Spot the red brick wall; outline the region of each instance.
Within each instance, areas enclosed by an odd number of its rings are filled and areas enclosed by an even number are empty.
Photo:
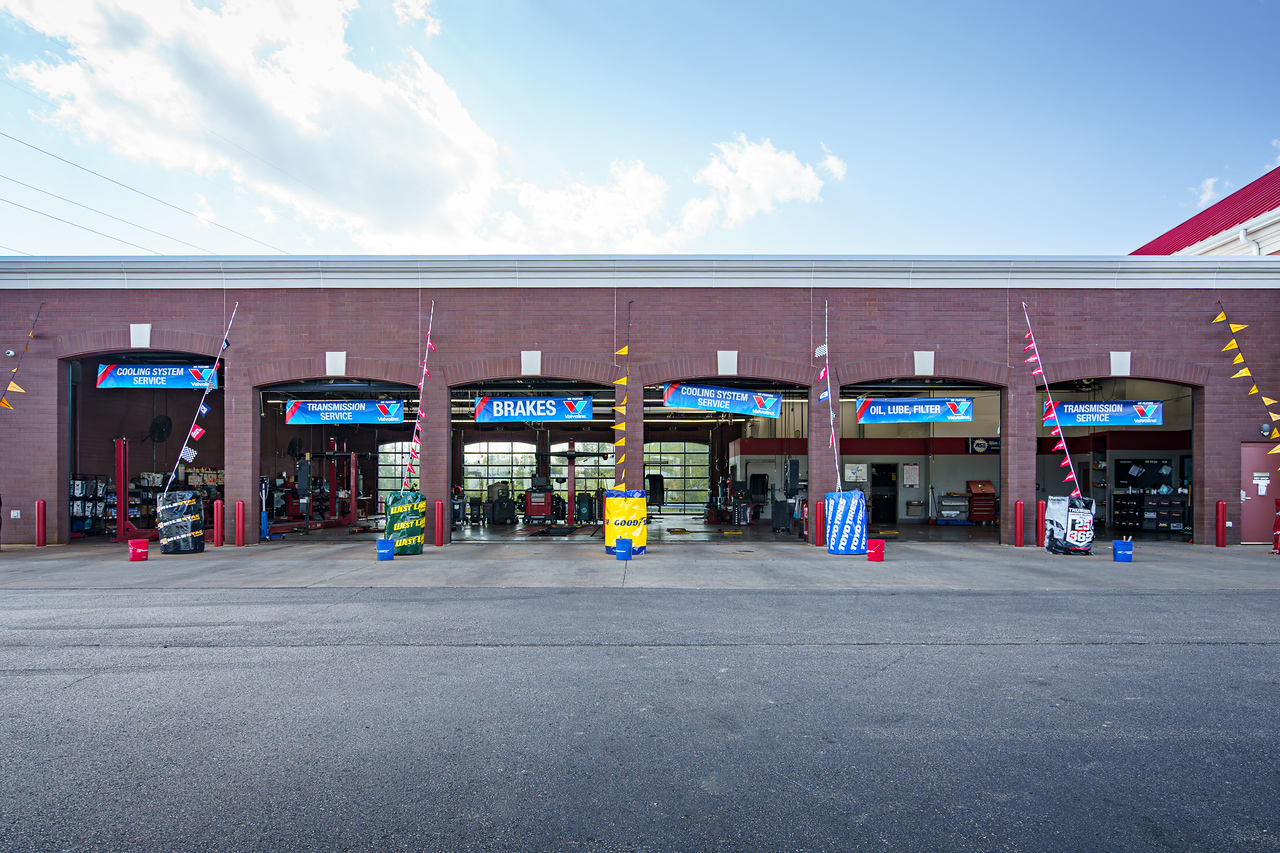
[[[815,382],[819,365],[811,353],[823,334],[823,301],[829,302],[831,356],[838,381],[849,383],[911,374],[913,350],[935,350],[938,374],[1008,386],[1002,405],[1002,489],[1006,531],[1017,499],[1035,501],[1036,385],[1024,363],[1022,301],[1029,306],[1048,375],[1053,380],[1106,375],[1110,349],[1133,352],[1134,375],[1204,386],[1195,396],[1196,532],[1210,531],[1214,501],[1227,498],[1230,518],[1238,522],[1239,443],[1255,439],[1265,411],[1222,352],[1226,328],[1210,323],[1219,298],[1229,305],[1233,320],[1252,324],[1241,336],[1262,392],[1280,398],[1274,290],[835,289],[779,288],[621,288],[412,289],[408,288],[212,290],[0,290],[0,337],[10,346],[22,342],[37,304],[46,302],[38,333],[18,380],[28,393],[11,395],[14,411],[0,410],[0,490],[5,503],[3,542],[31,542],[34,499],[49,500],[49,540],[65,540],[68,457],[66,359],[129,349],[129,323],[152,323],[153,347],[209,354],[219,341],[233,302],[240,300],[217,417],[224,417],[228,501],[245,500],[250,519],[257,513],[258,473],[271,460],[258,438],[263,428],[253,376],[278,381],[322,375],[326,350],[347,351],[350,374],[417,382],[429,303],[435,299],[433,377],[423,389],[423,485],[429,501],[448,499],[451,453],[447,385],[518,374],[520,350],[542,350],[544,374],[608,385],[621,373],[612,354],[627,340],[626,306],[631,302],[628,438],[643,433],[637,384],[716,376],[716,351],[738,350],[739,374],[804,385]],[[93,431],[144,434],[153,409],[150,400],[123,414],[124,397],[111,397],[101,407],[103,423],[81,423],[81,469],[107,461],[84,443]],[[829,454],[826,406],[811,395],[810,459]],[[628,485],[641,483],[642,449],[629,439],[624,467]],[[814,493],[835,487],[834,463],[810,467]],[[186,428],[185,402],[171,395],[167,407],[178,431]],[[9,508],[23,509],[22,520],[9,520]]]

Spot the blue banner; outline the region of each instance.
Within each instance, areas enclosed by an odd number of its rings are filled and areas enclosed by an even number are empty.
[[[828,552],[832,554],[859,555],[867,553],[867,517],[865,495],[862,491],[855,490],[833,493],[826,493],[824,497],[825,505],[826,532]]]
[[[297,425],[340,424],[396,424],[404,422],[404,401],[349,400],[345,401],[300,401],[295,400],[286,405],[285,416],[286,424]]]
[[[514,398],[492,397],[481,397],[475,399],[475,422],[519,422],[542,421],[552,422],[591,421],[593,417],[593,398],[543,397],[522,397]]]
[[[971,422],[973,418],[973,398],[943,397],[925,398],[903,398],[875,399],[865,398],[858,401],[857,410],[857,424],[919,423]]]
[[[201,366],[181,365],[107,365],[99,364],[96,384],[98,388],[196,389],[217,388],[216,370],[210,365]]]
[[[1061,427],[1076,426],[1117,426],[1162,425],[1163,402],[1159,401],[1065,401],[1056,403],[1057,422]],[[1042,416],[1049,417],[1049,406],[1045,401]],[[1052,424],[1052,418],[1047,418],[1046,423]]]
[[[708,410],[774,418],[780,418],[781,397],[776,394],[721,387],[673,382],[663,386],[663,407]]]

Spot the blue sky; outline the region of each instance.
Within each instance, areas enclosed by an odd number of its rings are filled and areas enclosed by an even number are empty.
[[[0,253],[61,254],[486,253],[1125,254],[1280,163],[1275,2],[1127,3],[624,3],[493,0],[302,0],[280,3],[197,0],[0,0],[0,131],[174,205],[166,206],[0,136]],[[97,235],[32,211],[42,212],[120,239]]]

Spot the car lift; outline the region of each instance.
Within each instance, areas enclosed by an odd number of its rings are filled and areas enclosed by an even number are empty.
[[[614,452],[589,452],[575,451],[576,442],[572,438],[568,442],[567,452],[549,453],[552,457],[563,458],[567,460],[567,485],[568,495],[565,524],[561,525],[553,524],[546,529],[546,535],[556,535],[565,536],[574,532],[577,527],[574,516],[575,508],[575,463],[578,458],[604,458],[613,456]]]
[[[307,501],[307,518],[277,522],[264,526],[265,538],[275,538],[276,534],[299,532],[308,533],[313,530],[345,526],[358,528],[358,456],[372,458],[374,454],[368,453],[329,451],[312,453],[327,460],[326,480],[329,485],[330,501],[327,518],[316,520],[310,519],[310,500]],[[344,457],[348,459],[347,482],[349,494],[347,512],[339,517],[338,476],[339,468],[338,461]]]
[[[116,517],[116,531],[112,541],[118,543],[133,539],[159,540],[158,530],[137,528],[128,518],[129,466],[128,438],[115,438]]]

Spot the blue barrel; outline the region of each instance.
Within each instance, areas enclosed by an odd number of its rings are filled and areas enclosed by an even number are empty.
[[[1132,562],[1133,554],[1133,541],[1113,540],[1113,561],[1118,562]]]
[[[377,561],[391,561],[394,557],[394,547],[395,543],[393,539],[385,538],[376,539]]]
[[[631,560],[632,554],[632,539],[615,539],[615,549],[616,559],[622,561],[627,561]]]

